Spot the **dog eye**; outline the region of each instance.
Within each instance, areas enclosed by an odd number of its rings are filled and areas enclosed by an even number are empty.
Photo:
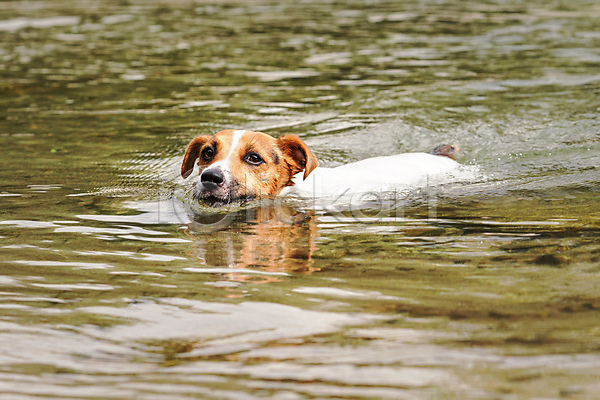
[[[215,154],[214,148],[212,147],[207,147],[202,150],[201,155],[202,160],[203,160],[206,162],[210,161],[214,156]]]
[[[259,154],[254,152],[249,152],[251,153],[247,153],[244,157],[244,161],[252,165],[259,165],[265,162],[264,161],[263,159]]]

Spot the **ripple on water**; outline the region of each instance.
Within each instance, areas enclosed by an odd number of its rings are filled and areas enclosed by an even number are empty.
[[[59,291],[75,291],[79,290],[84,291],[109,291],[115,289],[113,286],[104,284],[91,284],[87,283],[65,284],[56,284],[34,283],[29,284],[35,287]]]
[[[80,16],[55,16],[57,17],[37,18],[17,18],[9,20],[0,20],[0,31],[10,31],[8,32],[16,31],[27,28],[33,28],[40,29],[67,26],[71,26],[79,24],[80,20]]]
[[[256,78],[263,82],[274,82],[291,79],[307,78],[314,77],[321,75],[321,73],[309,69],[304,70],[296,70],[284,71],[280,70],[272,71],[247,71],[242,73],[246,76]]]
[[[51,261],[29,260],[13,260],[15,261],[10,261],[11,263],[31,266],[59,267],[71,267],[74,269],[110,269],[115,267],[111,264],[103,263],[81,262],[71,262]]]
[[[237,344],[245,348],[259,346],[270,341],[297,338],[337,331],[342,326],[363,324],[369,321],[379,320],[384,317],[367,314],[347,314],[305,310],[295,307],[273,303],[250,301],[238,304],[230,304],[173,298],[138,304],[132,304],[125,308],[103,307],[84,307],[79,310],[87,313],[107,315],[137,322],[131,324],[114,326],[109,332],[100,333],[93,329],[83,328],[93,335],[101,334],[114,340],[149,340],[192,339],[202,343],[197,350],[193,350],[189,355],[193,356],[194,352],[202,353],[214,346]]]
[[[311,65],[323,64],[328,65],[342,65],[346,64],[350,62],[352,56],[352,52],[333,52],[331,53],[326,53],[314,54],[305,59],[305,63]]]

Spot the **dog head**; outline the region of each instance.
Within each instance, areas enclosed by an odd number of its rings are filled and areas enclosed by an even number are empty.
[[[211,206],[221,206],[232,202],[245,201],[278,194],[284,187],[293,185],[292,178],[301,171],[304,179],[318,166],[318,160],[298,136],[290,134],[277,139],[264,133],[244,130],[223,130],[212,136],[199,136],[192,140],[188,147],[182,163],[181,172],[182,177],[186,178],[192,173],[196,160],[199,167],[199,177],[194,188],[195,196]]]

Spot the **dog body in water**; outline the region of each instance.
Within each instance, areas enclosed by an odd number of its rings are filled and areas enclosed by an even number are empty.
[[[430,175],[448,172],[459,165],[453,158],[458,150],[456,146],[440,145],[431,153],[411,153],[372,158],[333,168],[318,167],[319,162],[312,152],[298,136],[289,134],[277,139],[264,133],[245,130],[223,130],[212,136],[197,136],[188,146],[181,168],[181,176],[186,179],[192,173],[197,160],[199,175],[194,187],[194,196],[205,203],[214,207],[282,194],[296,193],[302,196],[332,196],[340,193],[375,190],[402,185],[411,185]]]

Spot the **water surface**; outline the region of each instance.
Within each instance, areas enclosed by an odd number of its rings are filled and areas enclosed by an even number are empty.
[[[412,1],[357,2],[284,1],[196,2],[3,2],[0,18],[0,308],[0,398],[200,398],[233,399],[593,398],[600,389],[600,244],[600,211],[597,200],[600,181],[600,8],[595,1],[578,0],[565,3],[505,1]],[[372,198],[361,207],[320,207],[293,200],[218,211],[197,209],[190,214],[189,187],[177,174],[185,147],[195,135],[242,127],[279,135],[290,132],[300,135],[326,167],[374,156],[428,150],[443,142],[459,144],[466,178],[403,193]]]

